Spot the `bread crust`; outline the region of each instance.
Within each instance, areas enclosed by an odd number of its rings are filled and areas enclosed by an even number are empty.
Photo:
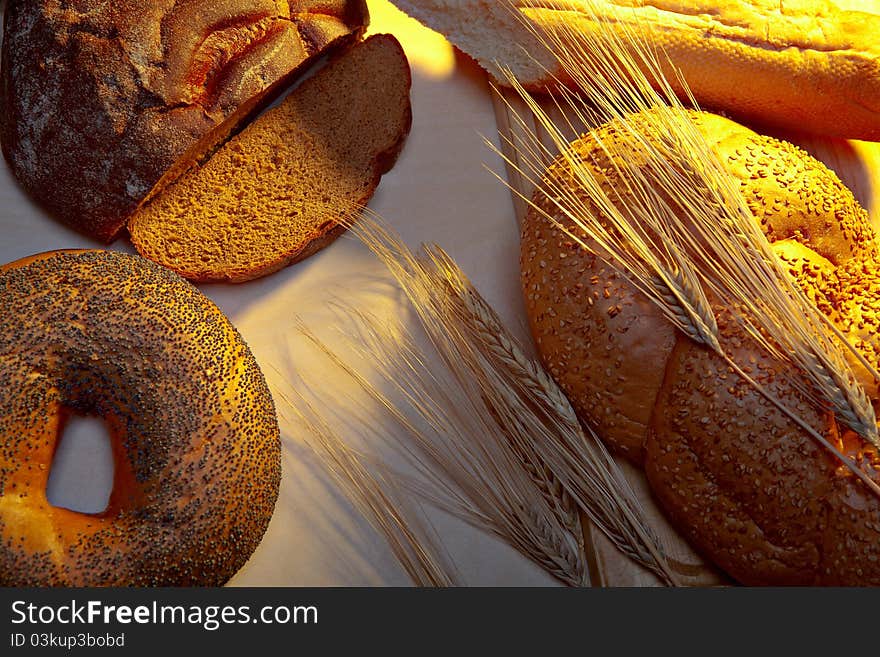
[[[220,586],[239,570],[259,544],[273,513],[281,478],[281,446],[274,402],[258,365],[238,332],[211,301],[179,276],[140,257],[112,251],[52,251],[0,267],[0,299],[7,310],[0,319],[0,373],[6,383],[0,393],[0,586]],[[114,461],[114,482],[107,509],[92,515],[50,505],[46,497],[46,485],[66,417],[73,414],[101,416],[107,425]]]
[[[880,140],[880,15],[841,9],[828,0],[618,0],[590,0],[590,9],[578,8],[578,1],[513,2],[522,16],[511,13],[509,3],[492,0],[393,0],[399,7],[445,35],[462,50],[477,59],[501,85],[509,84],[500,66],[507,67],[527,90],[540,92],[560,81],[570,82],[553,54],[521,22],[524,18],[538,34],[573,33],[580,44],[595,45],[608,25],[625,44],[626,34],[647,34],[665,53],[657,59],[677,93],[683,92],[665,56],[681,73],[702,108],[719,110],[745,121],[839,137],[870,140]]]
[[[30,195],[56,217],[85,234],[104,241],[114,240],[133,210],[196,159],[205,154],[265,103],[316,55],[359,36],[368,20],[364,0],[218,0],[99,1],[11,0],[5,12],[2,63],[2,121],[0,131],[4,154],[15,176]]]
[[[583,419],[592,424],[611,447],[644,468],[652,491],[672,521],[693,545],[740,582],[751,584],[880,585],[880,501],[807,434],[731,370],[718,355],[677,332],[631,282],[569,239],[532,209],[524,223],[521,262],[527,312],[540,355]],[[789,144],[761,136],[719,116],[691,114],[731,174],[740,181],[743,194],[779,256],[805,292],[875,366],[880,360],[871,344],[880,308],[880,268],[876,266],[877,248],[866,214],[830,170]],[[720,304],[713,302],[723,348],[765,387],[880,481],[880,456],[837,422],[831,415],[812,406],[789,382],[793,372],[764,354]],[[607,165],[605,152],[588,136],[574,146],[608,187],[615,185],[614,167]],[[626,138],[611,123],[599,129],[601,140],[615,153]],[[854,360],[853,367],[874,403],[880,398],[876,384]],[[547,173],[557,181],[566,181],[566,165],[558,160]],[[546,197],[538,193],[534,201],[566,223]],[[639,115],[633,116],[632,127],[639,130]]]

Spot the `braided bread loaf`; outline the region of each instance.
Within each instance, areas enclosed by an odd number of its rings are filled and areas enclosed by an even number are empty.
[[[584,420],[592,424],[611,447],[644,468],[652,491],[672,521],[697,548],[736,579],[747,584],[880,585],[880,499],[805,432],[741,378],[718,355],[681,334],[633,284],[532,209],[523,225],[521,254],[522,282],[531,328],[542,359]],[[722,117],[693,113],[694,120],[731,174],[739,179],[743,194],[773,247],[807,295],[847,335],[871,364],[880,365],[880,354],[874,340],[880,321],[880,268],[875,264],[879,250],[865,213],[842,183],[823,165],[790,144],[759,135]],[[761,350],[725,308],[714,303],[722,347],[764,387],[835,444],[873,479],[880,482],[880,457],[875,449],[795,390],[781,364]],[[605,151],[589,136],[574,145],[604,186],[615,186],[617,174]],[[606,145],[626,143],[628,133],[612,122],[599,129],[598,136]],[[572,230],[577,230],[548,197],[537,192],[534,202]],[[854,371],[876,406],[880,393],[868,371],[854,363]],[[571,171],[561,159],[549,167],[547,178],[571,185]],[[629,127],[639,130],[638,114]]]

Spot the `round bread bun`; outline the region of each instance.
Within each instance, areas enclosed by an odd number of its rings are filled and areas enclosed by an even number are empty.
[[[644,468],[651,489],[668,516],[692,544],[741,583],[752,585],[880,585],[880,500],[824,448],[730,369],[721,357],[679,332],[632,283],[532,208],[523,225],[521,248],[522,284],[530,326],[542,360],[581,416],[613,449]],[[690,115],[730,173],[739,181],[743,195],[774,249],[805,292],[875,366],[880,362],[874,342],[880,319],[880,267],[876,264],[877,246],[865,212],[831,170],[790,144],[762,136],[724,118],[702,112]],[[880,459],[876,450],[801,395],[789,382],[797,374],[766,355],[722,306],[713,303],[723,349],[769,391],[855,460],[868,475],[880,483]],[[627,201],[607,152],[618,152],[632,134],[613,121],[596,131],[607,151],[588,135],[573,143],[575,150],[605,187],[615,187]],[[559,183],[572,187],[571,170],[562,159],[548,168],[546,190]],[[539,191],[534,202],[572,231],[579,230]],[[876,406],[877,382],[854,360],[854,370]],[[645,117],[633,115],[628,122],[637,132]]]
[[[139,205],[220,143],[322,53],[358,38],[369,20],[365,0],[149,0],[66,0],[15,0],[5,9],[0,88],[0,140],[11,170],[25,190],[55,217],[91,237],[107,242],[114,240]]]
[[[179,276],[140,257],[109,251],[57,251],[26,258],[0,268],[0,380],[0,562],[0,586],[215,586],[224,583],[245,563],[260,541],[272,515],[280,481],[280,437],[273,401],[260,369],[240,335],[212,302]],[[46,489],[53,457],[66,420],[71,414],[103,417],[110,436],[114,465],[113,487],[106,510],[96,514],[79,513],[49,504]]]

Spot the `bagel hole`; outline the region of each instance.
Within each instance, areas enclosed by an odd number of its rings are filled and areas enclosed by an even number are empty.
[[[45,495],[51,505],[87,514],[100,513],[107,508],[112,489],[114,473],[113,457],[109,433],[105,424],[100,418],[71,415],[64,426],[51,466]]]

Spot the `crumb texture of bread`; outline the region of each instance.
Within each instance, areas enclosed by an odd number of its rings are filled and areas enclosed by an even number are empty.
[[[614,450],[644,468],[652,491],[673,523],[694,546],[741,583],[756,585],[880,585],[880,500],[807,433],[734,372],[720,356],[679,332],[631,281],[532,209],[523,224],[521,252],[522,287],[532,332],[544,364],[563,389],[577,411]],[[876,369],[880,358],[874,339],[880,326],[880,272],[877,243],[864,209],[831,171],[792,144],[762,136],[722,117],[704,113],[689,114],[735,180],[777,255],[807,295]],[[768,356],[725,307],[713,301],[722,348],[763,387],[833,443],[873,480],[880,482],[880,454],[804,396],[792,382],[804,375]],[[574,143],[574,148],[610,195],[615,188],[623,204],[631,193],[622,182],[608,153],[640,150],[630,135],[650,132],[635,114],[625,130],[613,121]],[[546,189],[567,188],[584,197],[568,164],[559,159],[548,169]],[[877,383],[853,355],[852,369],[876,407],[880,398]],[[547,196],[538,193],[535,203],[578,235],[579,230]]]
[[[273,514],[281,479],[281,444],[274,401],[258,364],[237,330],[204,294],[176,274],[136,255],[93,250],[48,252],[0,267],[0,302],[5,310],[0,320],[0,470],[0,586],[220,586],[241,568],[259,544]],[[66,419],[72,414],[101,417],[107,425],[114,462],[114,481],[107,508],[97,514],[81,513],[52,505],[45,495],[52,462]]]
[[[128,229],[138,252],[194,281],[244,281],[268,274],[301,259],[331,241],[341,230],[336,220],[369,201],[382,175],[394,164],[411,126],[410,73],[408,62],[396,39],[388,35],[374,35],[334,59],[285,98],[224,145],[201,167],[193,168],[133,216]]]
[[[365,0],[101,0],[11,0],[5,10],[0,85],[3,117],[0,130],[4,155],[21,186],[56,218],[101,241],[112,241],[138,206],[191,163],[216,146],[319,54],[359,37],[368,19]]]

